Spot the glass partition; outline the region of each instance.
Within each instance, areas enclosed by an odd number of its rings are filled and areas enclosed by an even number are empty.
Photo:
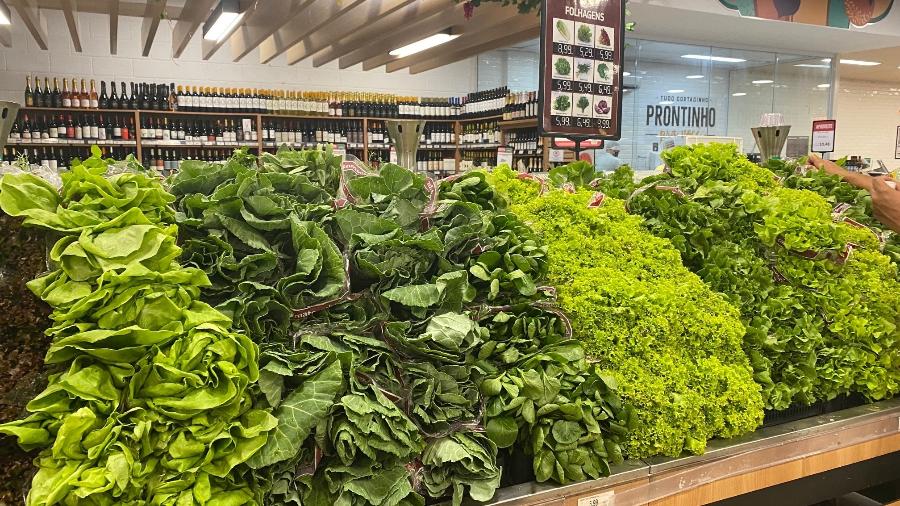
[[[831,110],[830,88],[833,76],[831,59],[820,56],[785,54],[654,41],[630,38],[626,40],[623,109],[623,136],[620,142],[620,158],[638,171],[651,170],[660,164],[659,154],[665,147],[679,141],[679,136],[690,135],[732,137],[742,141],[744,153],[758,152],[750,129],[758,124],[762,113],[782,113],[794,136],[810,136],[812,120],[829,117]],[[539,45],[537,39],[510,48],[482,54],[478,59],[478,76],[479,90],[507,85],[514,91],[535,90],[537,85]]]

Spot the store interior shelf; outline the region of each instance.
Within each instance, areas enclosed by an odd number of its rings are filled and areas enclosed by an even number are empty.
[[[105,146],[136,146],[136,142],[124,140],[96,140],[60,139],[24,140],[10,139],[7,144],[10,146],[35,146],[42,147],[65,146],[90,146],[94,145]]]
[[[148,139],[141,141],[142,145],[148,147],[192,147],[201,148],[208,147],[212,148],[233,147],[249,147],[254,148],[258,147],[258,142],[196,142],[190,141],[152,140]]]
[[[537,118],[522,118],[524,119],[507,120],[499,122],[499,126],[501,130],[513,129],[518,128],[537,128]]]
[[[704,455],[675,458],[657,457],[649,459],[628,461],[613,468],[611,477],[563,486],[533,483],[512,486],[499,490],[490,504],[497,506],[529,506],[541,504],[580,504],[598,496],[614,497],[616,504],[653,504],[657,506],[710,503],[772,487],[833,470],[847,469],[854,464],[900,451],[900,399],[893,399],[758,430],[751,434],[730,440],[711,440]]]

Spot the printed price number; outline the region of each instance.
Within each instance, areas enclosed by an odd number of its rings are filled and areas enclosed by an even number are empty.
[[[604,493],[578,499],[577,506],[612,506],[614,503],[614,491]]]
[[[575,119],[575,127],[589,129],[593,128],[594,124],[592,118],[579,118],[581,117]]]
[[[564,43],[554,42],[553,45],[553,53],[557,55],[571,56],[574,54],[574,50],[573,45]]]
[[[604,85],[598,84],[596,90],[598,90],[594,93],[601,95],[613,95],[613,86],[611,85]]]
[[[571,126],[571,117],[567,116],[552,116],[552,122],[554,126],[563,127],[567,127]]]
[[[571,92],[573,89],[572,81],[561,79],[552,79],[552,90],[555,91]]]
[[[578,46],[578,53],[581,58],[590,59],[594,59],[594,48],[581,46]]]
[[[597,128],[609,130],[612,126],[611,121],[610,119],[598,119],[597,122]]]
[[[594,84],[592,83],[576,82],[576,90],[578,93],[593,94],[595,93],[594,88]]]
[[[594,59],[610,62],[614,61],[614,51],[601,49],[596,49],[594,52]]]

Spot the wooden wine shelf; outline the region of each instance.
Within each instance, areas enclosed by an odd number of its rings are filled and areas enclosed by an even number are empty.
[[[712,440],[705,455],[679,458],[656,458],[628,461],[614,468],[611,477],[564,486],[530,483],[500,489],[489,504],[497,506],[579,506],[587,503],[602,506],[689,506],[713,503],[752,493],[778,494],[778,487],[799,487],[803,479],[830,473],[843,476],[831,480],[836,488],[852,485],[851,475],[872,475],[871,470],[860,470],[867,462],[882,463],[878,459],[900,460],[900,398],[758,430],[749,435],[731,440]],[[896,466],[886,465],[889,469],[877,468],[896,479]],[[814,492],[827,481],[818,480],[807,487]],[[797,497],[793,503],[785,498],[779,503],[808,504]]]
[[[279,147],[273,142],[263,140],[262,129],[264,120],[313,120],[340,121],[362,121],[362,132],[368,132],[369,122],[379,122],[395,118],[352,116],[298,115],[228,112],[208,112],[144,110],[62,108],[21,108],[18,115],[37,113],[51,115],[66,114],[111,114],[124,115],[133,117],[136,140],[126,144],[115,141],[103,141],[68,144],[60,142],[52,143],[10,143],[10,146],[44,147],[63,146],[87,146],[95,144],[103,146],[126,146],[135,148],[138,159],[143,159],[144,148],[228,148],[246,147],[260,151],[271,150]],[[187,117],[242,119],[250,119],[255,121],[258,141],[250,143],[186,143],[182,141],[162,141],[154,139],[141,139],[141,120],[144,116]],[[463,130],[463,125],[473,122],[486,121],[498,121],[502,130],[508,125],[522,123],[518,128],[525,128],[536,125],[536,119],[502,122],[502,114],[478,117],[457,119],[424,119],[432,123],[451,123],[458,140]],[[506,132],[503,132],[503,142],[499,144],[463,144],[458,142],[454,144],[421,145],[420,150],[430,150],[453,151],[458,172],[462,159],[461,151],[493,151],[506,144]],[[352,144],[336,144],[352,151],[363,151],[363,161],[369,163],[369,151],[376,152],[389,150],[390,146],[379,145],[370,147],[367,142]],[[314,146],[314,143],[293,143],[294,147]],[[548,157],[545,148],[543,162],[546,168]]]

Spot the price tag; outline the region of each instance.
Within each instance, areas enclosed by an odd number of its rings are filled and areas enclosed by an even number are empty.
[[[252,130],[252,120],[249,118],[243,118],[242,121],[242,130],[246,132]]]
[[[564,150],[560,149],[549,149],[549,162],[565,162],[565,154]]]
[[[509,148],[505,147],[500,147],[497,151],[497,165],[505,164],[511,167],[513,166],[513,150]]]
[[[396,151],[394,147],[391,147],[389,153],[389,159],[390,163],[392,163],[396,164],[398,160],[397,152]]]
[[[819,153],[830,153],[834,151],[836,128],[836,120],[818,120],[813,122],[812,141],[812,147],[811,151]]]
[[[577,504],[579,506],[614,506],[614,491],[609,491],[600,494],[596,494],[588,497],[580,498]]]

